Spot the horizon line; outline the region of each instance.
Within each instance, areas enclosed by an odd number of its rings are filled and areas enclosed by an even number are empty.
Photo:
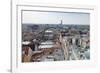
[[[40,25],[38,24],[42,24],[42,23],[22,23],[23,24],[33,24],[34,25],[35,24]],[[89,24],[69,24],[72,25],[91,25]],[[50,25],[51,23],[50,24],[48,23],[43,23],[43,24],[43,25],[47,24]],[[64,24],[60,24],[60,23],[57,25],[66,25]],[[52,23],[52,24],[53,24],[54,23]],[[54,24],[55,26],[55,23]]]

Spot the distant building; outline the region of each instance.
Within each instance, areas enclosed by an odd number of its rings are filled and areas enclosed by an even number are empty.
[[[46,30],[44,34],[44,39],[47,40],[53,40],[53,31],[51,30]]]
[[[62,19],[60,23],[59,26],[60,24],[59,28],[62,29],[63,29],[63,23]]]

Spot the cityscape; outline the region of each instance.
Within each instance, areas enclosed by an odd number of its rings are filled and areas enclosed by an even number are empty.
[[[90,25],[88,24],[80,25],[82,24],[67,24],[63,22],[63,19],[58,21],[60,22],[56,24],[55,23],[53,24],[49,23],[51,24],[38,23],[34,24],[35,23],[22,23],[22,60],[23,64],[25,62],[43,62],[47,61],[45,62],[52,61],[63,61],[80,60],[90,60]]]

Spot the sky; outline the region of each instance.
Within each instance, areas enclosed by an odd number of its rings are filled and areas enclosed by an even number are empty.
[[[35,24],[60,24],[62,19],[63,24],[84,24],[82,25],[86,24],[84,25],[88,24],[89,26],[90,22],[90,14],[88,13],[80,13],[76,12],[78,13],[66,12],[50,12],[36,11],[23,11],[22,14],[22,23],[28,24],[26,23]]]

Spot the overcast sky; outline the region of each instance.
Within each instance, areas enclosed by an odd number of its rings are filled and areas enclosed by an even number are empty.
[[[61,21],[62,19],[63,23],[64,24],[90,24],[90,14],[86,13],[75,13],[69,12],[71,13],[65,12],[67,13],[59,12],[47,12],[33,11],[23,11],[22,14],[23,15],[22,19],[22,23],[30,23],[35,24],[33,23],[38,24],[59,24]]]

